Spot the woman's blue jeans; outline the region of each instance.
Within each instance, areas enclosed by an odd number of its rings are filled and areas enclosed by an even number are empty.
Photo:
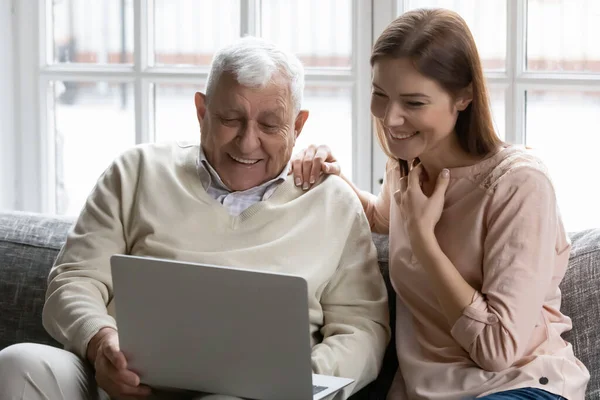
[[[480,400],[567,400],[563,397],[540,389],[534,388],[522,388],[518,389],[494,393],[493,394],[478,398]]]

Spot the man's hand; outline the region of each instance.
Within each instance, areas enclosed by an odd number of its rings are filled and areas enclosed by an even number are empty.
[[[138,375],[127,369],[127,361],[124,355],[120,350],[117,332],[111,328],[103,328],[92,338],[88,346],[87,356],[89,360],[94,366],[96,374],[95,375],[98,386],[108,393],[111,398],[122,400],[143,398],[149,396],[151,392],[150,388],[146,386],[140,385],[140,379]]]

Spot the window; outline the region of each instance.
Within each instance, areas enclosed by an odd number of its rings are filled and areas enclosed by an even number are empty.
[[[407,10],[423,7],[442,7],[457,11],[467,22],[477,43],[490,89],[490,99],[495,125],[500,136],[510,143],[527,145],[543,159],[549,170],[556,190],[558,203],[567,230],[572,231],[600,226],[600,192],[589,177],[593,172],[600,142],[600,47],[597,42],[600,32],[600,2],[592,0],[437,0],[398,0],[393,2],[391,15],[398,15]],[[374,160],[379,177],[386,159],[377,153]],[[378,26],[386,26],[383,20]],[[374,10],[375,15],[384,14]]]
[[[377,193],[386,158],[374,142],[369,107],[370,85],[369,55],[373,42],[393,17],[416,7],[445,7],[459,12],[468,23],[478,44],[490,90],[490,100],[496,130],[506,142],[531,146],[545,161],[553,178],[567,230],[576,230],[600,225],[600,191],[580,177],[589,175],[598,144],[600,81],[600,2],[593,0],[288,0],[107,0],[94,3],[82,0],[34,0],[13,2],[17,18],[14,24],[18,91],[15,96],[16,128],[19,132],[17,208],[24,210],[76,214],[100,173],[114,156],[135,143],[175,140],[198,141],[199,130],[194,111],[193,93],[204,89],[210,61],[216,49],[246,34],[263,36],[293,50],[305,62],[307,77],[304,106],[312,112],[296,147],[323,142],[332,146],[344,169],[360,187]]]
[[[362,94],[369,91],[368,57],[371,41],[371,19],[361,18],[370,14],[370,2],[339,0],[292,0],[284,2],[276,0],[108,0],[97,2],[78,0],[36,0],[16,3],[20,23],[20,43],[23,53],[21,63],[36,79],[30,87],[23,77],[22,83],[22,127],[34,145],[24,153],[20,209],[71,215],[77,215],[98,177],[114,158],[127,148],[143,142],[187,141],[198,142],[200,134],[193,99],[195,91],[204,91],[209,66],[215,51],[246,34],[266,37],[296,53],[306,66],[305,108],[309,109],[310,116],[297,143],[297,149],[312,143],[328,143],[333,147],[345,171],[362,187],[370,189],[371,136],[356,134],[370,122],[368,98]],[[24,113],[32,102],[40,111],[41,119],[28,120]],[[39,32],[35,32],[35,24],[24,25],[31,15],[39,15]]]

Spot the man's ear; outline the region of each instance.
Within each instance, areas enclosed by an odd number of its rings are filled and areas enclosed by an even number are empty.
[[[297,116],[294,124],[295,138],[296,139],[300,134],[307,119],[308,119],[309,113],[307,110],[300,110]]]
[[[195,105],[197,112],[197,117],[200,124],[202,124],[204,118],[206,113],[206,95],[200,92],[196,92],[194,97]]]
[[[473,91],[472,84],[470,84],[465,88],[463,89],[457,97],[455,102],[455,106],[458,111],[464,111],[472,101],[473,99]]]

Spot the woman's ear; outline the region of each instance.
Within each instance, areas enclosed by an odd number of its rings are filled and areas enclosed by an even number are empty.
[[[473,99],[473,93],[472,84],[470,84],[465,88],[461,90],[461,91],[457,97],[455,103],[455,108],[459,111],[464,111],[472,101]]]

